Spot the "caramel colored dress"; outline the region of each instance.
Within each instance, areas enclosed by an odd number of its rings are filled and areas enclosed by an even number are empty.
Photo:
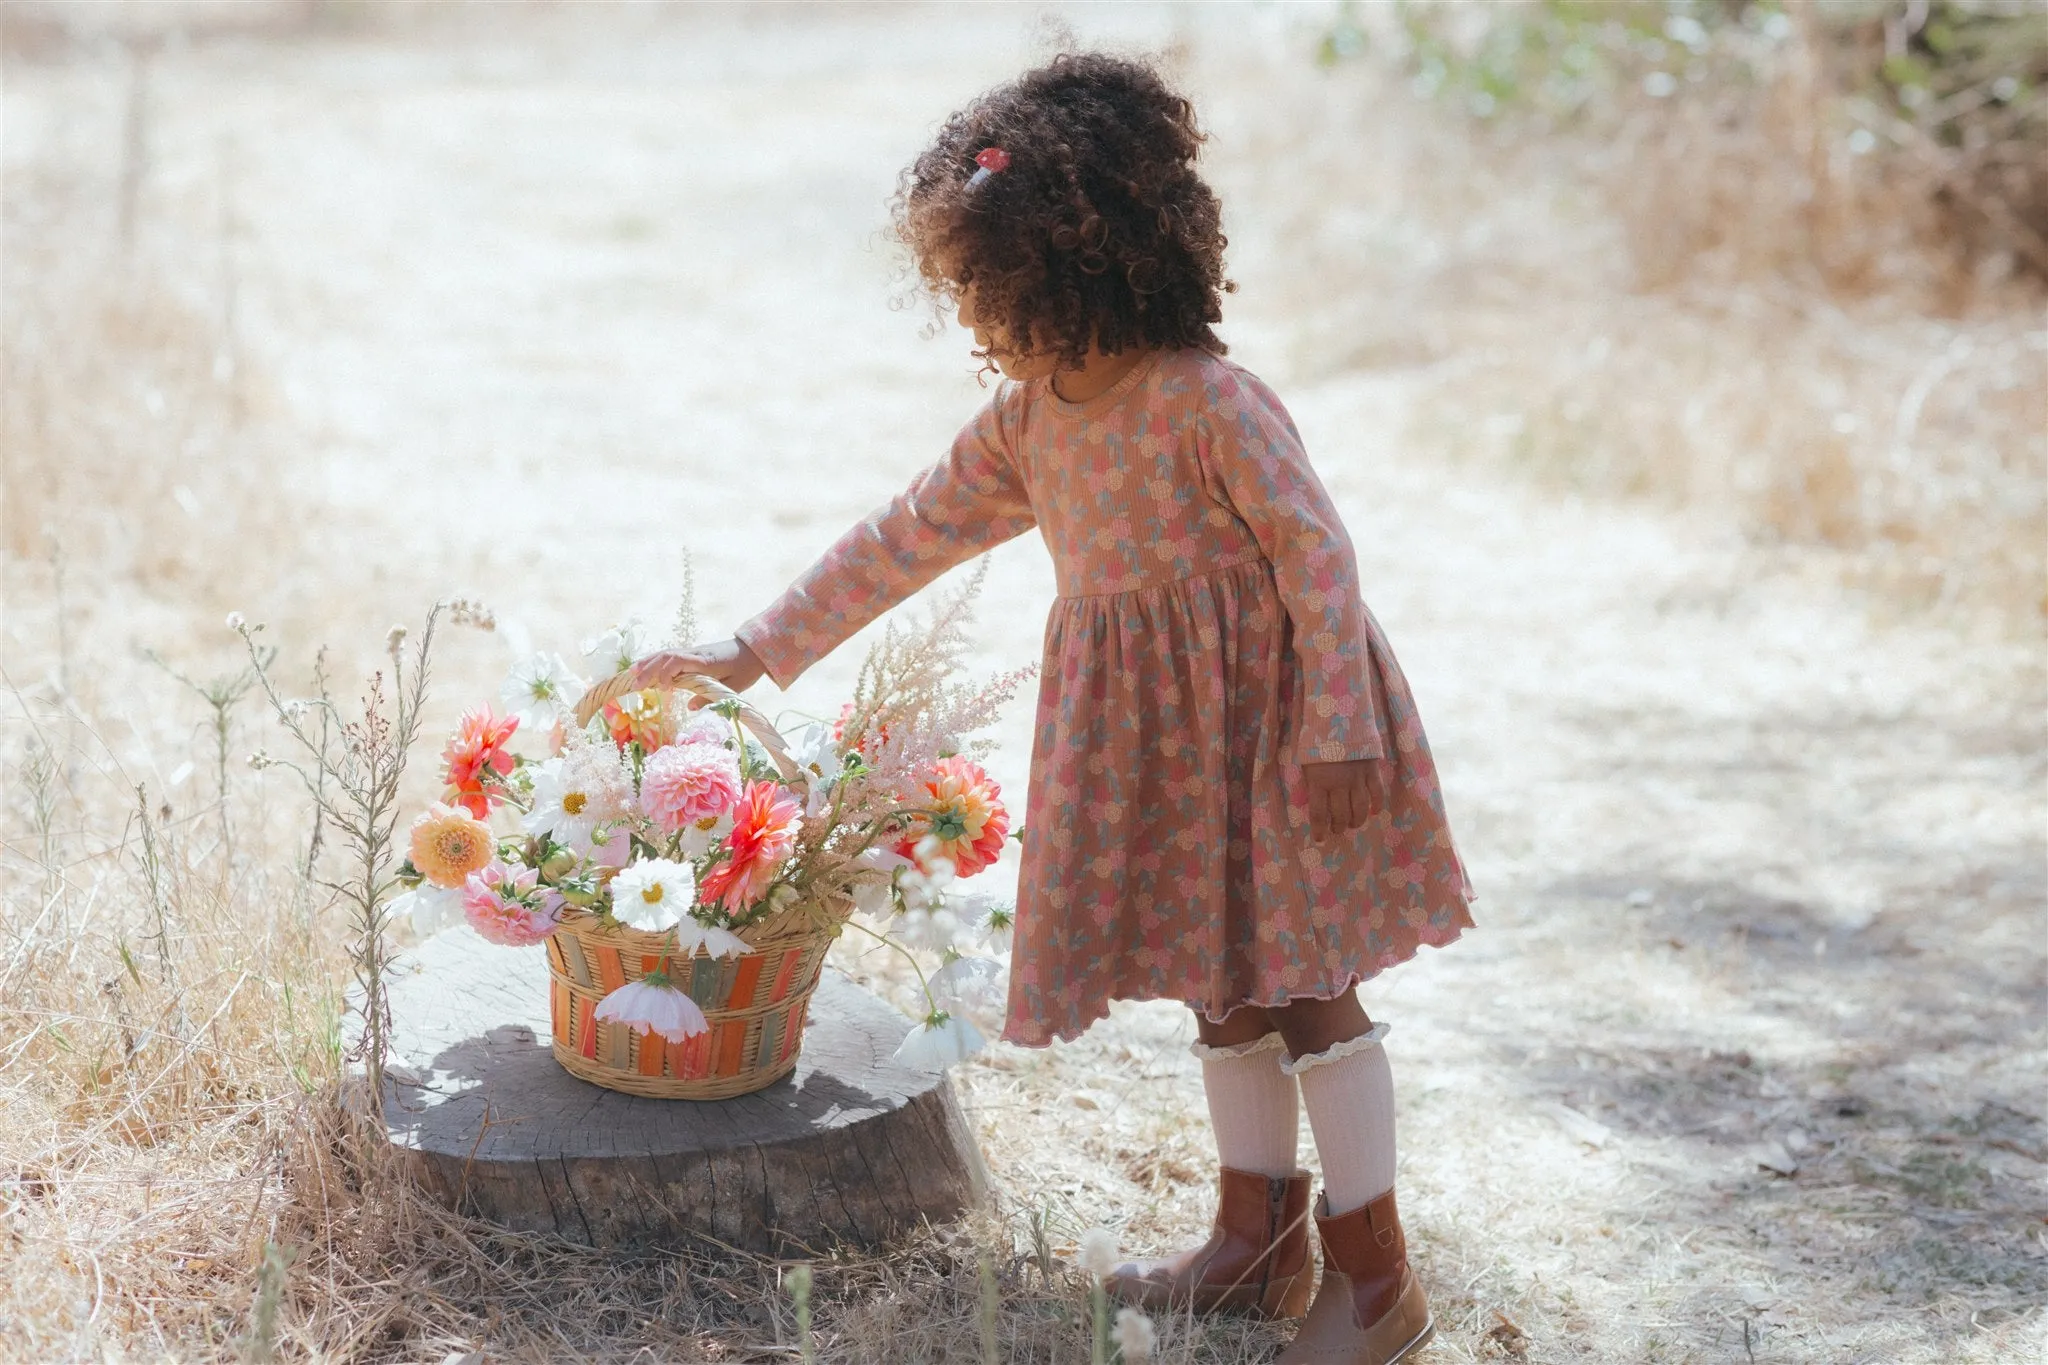
[[[881,613],[961,561],[1038,525],[1054,560],[1058,591],[1046,629],[1004,1038],[1030,1047],[1077,1036],[1116,999],[1178,999],[1216,1019],[1238,1006],[1330,997],[1469,928],[1470,887],[1449,833],[1436,772],[1407,683],[1360,593],[1352,545],[1279,400],[1248,371],[1202,350],[1159,351],[1103,394],[1082,404],[1060,400],[1045,382],[1004,383],[940,462],[844,536],[771,607],[737,632],[782,687]],[[1301,762],[1378,759],[1386,793],[1365,828],[1312,841]]]

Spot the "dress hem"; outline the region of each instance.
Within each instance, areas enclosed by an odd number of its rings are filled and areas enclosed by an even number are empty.
[[[1347,994],[1364,982],[1373,979],[1386,970],[1414,959],[1422,947],[1443,948],[1458,940],[1466,930],[1473,927],[1468,911],[1465,922],[1453,925],[1447,930],[1428,929],[1418,935],[1415,951],[1367,971],[1352,971],[1341,984],[1330,988],[1287,991],[1260,998],[1235,999],[1219,1011],[1213,1006],[1172,995],[1114,996],[1106,998],[1097,1010],[1076,1028],[1051,1030],[1036,1042],[1016,1037],[1006,1024],[1000,1041],[1021,1047],[1042,1048],[1079,1039],[1093,1024],[1109,1016],[1108,1004],[1118,1000],[1139,1000],[1172,999],[1195,1010],[1211,1023],[1220,1022],[1235,1010],[1247,1007],[1274,1008],[1300,1000],[1332,1000]]]

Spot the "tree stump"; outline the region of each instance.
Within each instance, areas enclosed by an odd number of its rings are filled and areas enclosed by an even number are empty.
[[[507,1226],[607,1248],[698,1243],[774,1255],[814,1254],[837,1244],[870,1249],[925,1220],[950,1221],[983,1197],[986,1181],[983,1163],[946,1075],[905,1068],[889,1060],[909,1024],[898,1011],[828,968],[813,1002],[795,1074],[751,1095],[711,1102],[645,1099],[605,1090],[566,1074],[550,1054],[546,963],[540,951],[500,948],[460,928],[435,937],[398,959],[390,986],[393,1043],[384,1104],[387,1131],[415,1177],[448,1206]]]

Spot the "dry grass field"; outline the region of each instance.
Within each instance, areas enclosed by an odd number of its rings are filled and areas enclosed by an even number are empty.
[[[0,537],[0,1360],[798,1361],[782,1266],[684,1253],[624,1258],[505,1233],[436,1210],[393,1179],[343,1118],[345,926],[307,877],[308,812],[289,780],[241,761],[281,736],[244,683],[229,611],[263,623],[287,680],[324,665],[344,696],[381,663],[386,628],[459,591],[490,602],[500,628],[443,637],[429,733],[496,686],[520,644],[563,649],[624,615],[670,616],[691,554],[709,627],[735,624],[938,450],[980,399],[963,347],[913,304],[881,230],[895,173],[937,118],[1056,37],[1040,10],[1002,5],[753,8],[230,4],[6,7],[0,146]],[[2048,1350],[2043,610],[2048,334],[2038,285],[1934,260],[1910,236],[1860,244],[1880,264],[1851,287],[1697,231],[1703,204],[1767,237],[1781,164],[1652,128],[1627,146],[1476,125],[1426,103],[1374,62],[1314,65],[1322,8],[1079,6],[1062,17],[1080,37],[1165,52],[1205,110],[1240,285],[1224,335],[1289,401],[1357,542],[1368,593],[1418,691],[1480,899],[1477,932],[1364,988],[1392,1035],[1412,1245],[1444,1329],[1428,1361],[2021,1363]],[[1074,1243],[1098,1224],[1138,1251],[1188,1239],[1208,1218],[1212,1161],[1186,1011],[1155,1002],[1045,1053],[999,1047],[956,1073],[998,1194],[969,1224],[815,1266],[815,1355],[826,1362],[1086,1362]],[[978,632],[990,669],[1032,662],[1052,577],[1035,537],[994,554]],[[1223,1319],[1159,1324],[1171,1365],[1252,1365],[1281,1334]],[[857,644],[766,705],[829,714],[852,681]],[[1029,734],[1020,708],[992,768],[1021,792]],[[884,964],[842,949],[848,971],[899,992]]]

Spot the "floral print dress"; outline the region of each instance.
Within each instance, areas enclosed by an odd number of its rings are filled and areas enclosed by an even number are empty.
[[[774,604],[737,631],[782,687],[874,618],[965,559],[1037,525],[1054,559],[1058,592],[1045,633],[1005,1039],[1032,1047],[1077,1036],[1116,999],[1178,999],[1216,1020],[1237,1006],[1331,996],[1470,927],[1470,887],[1448,830],[1438,779],[1407,683],[1360,593],[1352,545],[1278,398],[1246,370],[1202,350],[1158,351],[1098,398],[1069,404],[1042,381],[1003,384],[942,460],[841,539]],[[1302,762],[1376,759],[1384,791],[1365,827],[1312,841]]]

